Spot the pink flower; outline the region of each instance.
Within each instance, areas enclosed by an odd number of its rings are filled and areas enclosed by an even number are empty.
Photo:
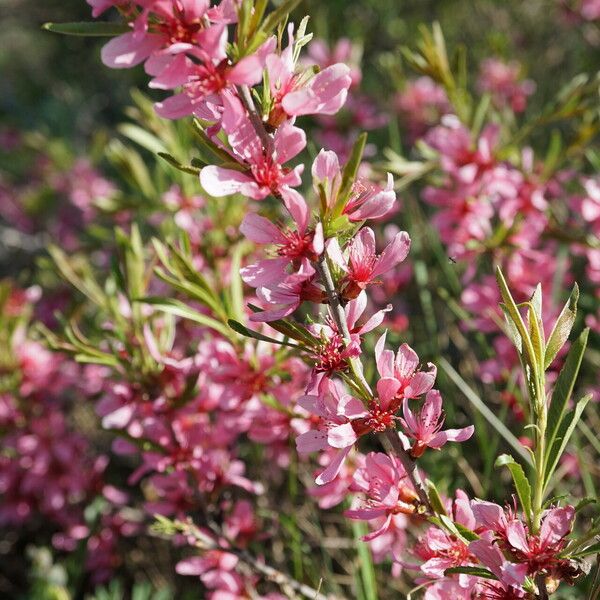
[[[394,268],[407,257],[410,247],[410,239],[407,233],[403,231],[396,234],[392,240],[379,256],[376,252],[374,231],[366,226],[353,238],[348,246],[348,261],[344,258],[336,238],[330,239],[327,245],[327,251],[334,264],[346,273],[341,285],[343,298],[348,299],[356,298],[369,284],[378,283],[377,278]]]
[[[324,244],[322,224],[318,223],[314,231],[308,231],[308,208],[302,198],[298,196],[299,202],[293,206],[294,211],[292,215],[296,223],[296,229],[278,227],[269,220],[254,213],[249,213],[244,219],[239,230],[250,240],[259,244],[276,244],[278,258],[263,259],[240,270],[241,274],[244,281],[253,287],[258,287],[282,280],[289,266],[298,266],[303,258],[315,261],[323,251]]]
[[[211,196],[219,197],[240,193],[256,200],[261,200],[271,194],[280,195],[288,207],[300,203],[299,194],[290,188],[300,185],[303,164],[291,169],[282,166],[298,154],[306,145],[305,133],[287,122],[278,129],[272,139],[272,154],[265,149],[239,99],[229,93],[224,93],[223,98],[225,110],[222,121],[223,130],[227,133],[233,159],[240,163],[242,170],[237,170],[211,165],[203,168],[200,175],[200,180],[203,187]]]
[[[480,67],[480,73],[478,84],[480,91],[490,93],[496,106],[501,107],[509,106],[515,112],[522,112],[526,109],[527,99],[536,89],[535,83],[530,80],[519,81],[521,77],[521,65],[515,61],[507,63],[495,58],[490,58],[483,61]]]
[[[328,66],[312,77],[307,77],[307,72],[296,74],[295,53],[293,34],[293,28],[291,24],[288,28],[289,46],[280,54],[272,54],[266,58],[266,66],[271,94],[274,104],[268,119],[269,124],[274,127],[278,127],[282,122],[291,117],[312,114],[335,114],[343,105],[347,96],[347,91],[351,84],[350,69],[345,64],[339,63]]]
[[[426,370],[419,370],[419,359],[415,351],[407,344],[402,344],[398,350],[395,357],[393,351],[385,349],[385,343],[386,333],[379,338],[375,348],[377,370],[385,386],[393,389],[398,408],[402,399],[410,399],[417,398],[432,389],[435,380],[437,371],[436,366],[431,363],[426,363]]]
[[[286,276],[282,281],[277,281],[265,284],[257,289],[257,295],[269,308],[261,312],[251,315],[250,320],[258,322],[266,322],[284,318],[294,312],[300,305],[303,300],[308,300],[320,303],[325,299],[325,292],[315,286],[313,282],[315,275],[315,270],[307,259],[303,258],[295,272]]]
[[[388,174],[387,184],[384,190],[360,178],[354,184],[351,195],[342,213],[346,215],[351,222],[357,222],[369,219],[382,218],[391,211],[396,200],[396,195],[393,188],[394,184],[392,174]],[[320,190],[324,189],[327,208],[332,209],[336,202],[341,184],[342,176],[338,158],[334,152],[321,150],[312,165],[313,186],[316,193],[320,196]]]
[[[441,394],[436,390],[432,390],[427,393],[426,398],[420,412],[416,415],[410,410],[408,399],[403,400],[403,417],[401,421],[405,429],[405,435],[414,440],[410,452],[412,456],[416,458],[422,455],[426,448],[438,449],[450,441],[460,442],[468,440],[474,432],[474,426],[456,429],[441,430],[444,420],[442,409],[442,401]]]
[[[296,439],[297,452],[304,453],[327,450],[331,448],[339,449],[336,456],[316,479],[316,483],[323,484],[332,481],[337,475],[346,457],[357,440],[358,436],[352,427],[352,421],[364,417],[368,414],[361,401],[343,392],[340,385],[330,380],[325,379],[319,395],[304,396],[298,400],[298,404],[303,408],[320,419],[318,428],[310,430],[299,435]]]
[[[352,487],[352,491],[361,491],[368,497],[363,507],[344,511],[345,516],[354,519],[370,521],[384,517],[384,521],[378,529],[361,538],[364,541],[370,541],[386,533],[394,515],[401,514],[411,515],[415,513],[418,496],[408,481],[406,473],[401,464],[394,458],[382,453],[369,453],[366,457],[365,465],[356,470]]]
[[[469,551],[502,582],[505,586],[518,588],[522,585],[527,574],[527,565],[511,563],[506,559],[496,544],[493,543],[493,536],[490,531],[485,533],[487,534],[469,544]]]
[[[360,65],[360,61],[361,49],[348,38],[340,38],[331,48],[324,39],[313,39],[308,47],[308,53],[307,65],[313,62],[323,69],[338,63],[342,63],[350,67],[351,86],[357,87],[360,83],[362,76]]]

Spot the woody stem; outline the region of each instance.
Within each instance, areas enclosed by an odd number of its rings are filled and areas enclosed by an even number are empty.
[[[347,324],[346,317],[339,293],[335,286],[325,253],[318,258],[317,266],[327,293],[332,315],[338,329],[342,334],[346,347],[351,343],[351,336]],[[416,463],[404,448],[396,432],[388,429],[384,435],[403,466],[421,502],[429,512],[433,512],[425,486],[420,476]],[[349,361],[350,367],[359,387],[368,393],[369,398],[373,398],[373,393],[364,376],[362,361],[357,357],[351,357]]]

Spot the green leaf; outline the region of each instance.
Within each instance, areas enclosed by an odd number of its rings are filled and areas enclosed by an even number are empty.
[[[264,34],[268,34],[279,26],[279,24],[285,21],[290,13],[300,2],[300,0],[284,0],[276,9],[271,12],[263,22],[258,30]]]
[[[598,542],[594,544],[583,550],[572,555],[574,557],[580,558],[594,554],[600,554],[600,542]]]
[[[248,328],[241,323],[233,319],[229,319],[228,324],[231,329],[246,337],[274,344],[287,346],[294,348],[298,348],[299,346],[282,340],[278,340],[262,334]]]
[[[114,23],[98,21],[90,22],[48,23],[42,24],[42,29],[56,33],[75,36],[110,37],[117,36],[131,31],[131,29],[126,23]]]
[[[531,498],[531,488],[528,480],[521,465],[515,461],[511,455],[503,454],[496,459],[495,468],[506,466],[509,470],[512,476],[513,480],[522,508],[528,522],[531,522],[532,509]]]
[[[588,394],[578,401],[574,410],[568,413],[562,420],[554,438],[553,445],[548,447],[544,485],[546,487],[556,467],[583,412],[593,394]]]
[[[443,502],[435,484],[429,480],[427,482],[428,492],[428,496],[432,507],[437,514],[447,515],[447,513]]]
[[[521,315],[511,294],[501,269],[497,266],[496,273],[496,277],[502,298],[508,314],[507,320],[511,320],[521,337],[526,355],[527,362],[532,370],[536,373],[536,356],[528,333]]]
[[[465,574],[473,576],[478,577],[495,580],[499,580],[492,572],[487,569],[480,567],[461,566],[459,567],[452,567],[445,570],[444,573],[446,575],[461,574]]]
[[[564,366],[561,370],[553,389],[552,397],[548,413],[546,433],[546,447],[548,453],[552,448],[566,413],[569,400],[573,391],[575,383],[581,364],[587,343],[589,333],[589,329],[585,328],[579,337],[573,344],[568,353]],[[546,472],[546,480],[550,477],[551,473]]]
[[[157,155],[164,160],[177,169],[185,173],[191,174],[197,176],[199,175],[201,169],[196,167],[184,165],[179,162],[176,158],[169,154],[165,152],[159,151]]]
[[[221,334],[227,338],[231,338],[231,333],[227,327],[222,323],[211,317],[201,313],[193,309],[184,303],[178,300],[160,297],[147,297],[136,299],[136,301],[152,305],[158,310],[184,318],[214,330]]]
[[[576,282],[567,302],[563,308],[556,322],[547,342],[544,360],[545,370],[549,367],[560,350],[566,342],[569,336],[575,321],[577,312],[577,305],[579,297],[579,289]]]

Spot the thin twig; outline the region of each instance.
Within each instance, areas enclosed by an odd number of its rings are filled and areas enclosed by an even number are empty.
[[[191,534],[198,542],[202,550],[217,550],[235,555],[244,563],[252,569],[279,586],[283,589],[290,589],[312,600],[335,600],[333,596],[326,596],[315,589],[298,581],[278,570],[258,560],[247,551],[239,548],[222,546],[194,525],[190,523],[186,523],[187,532]]]
[[[273,140],[267,131],[261,118],[256,108],[250,91],[247,85],[242,85],[237,88],[242,102],[247,111],[252,124],[263,145],[263,149],[267,156],[271,156],[273,153]]]
[[[335,286],[324,252],[319,258],[318,267],[323,283],[326,289],[333,318],[347,346],[352,342],[340,296]],[[404,449],[396,431],[386,430],[384,436],[389,442],[404,468],[422,503],[428,511],[433,512],[426,489],[421,478],[416,463]],[[350,359],[350,367],[361,385],[372,398],[372,391],[364,376],[362,364],[358,357]]]

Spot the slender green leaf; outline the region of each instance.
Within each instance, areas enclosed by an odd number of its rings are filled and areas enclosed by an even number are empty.
[[[544,360],[545,370],[549,367],[560,350],[566,342],[569,336],[575,321],[577,312],[577,305],[579,297],[579,289],[576,282],[567,302],[563,308],[556,322],[547,342]]]
[[[452,567],[445,570],[444,573],[446,575],[461,574],[465,574],[473,576],[478,577],[495,580],[499,580],[492,572],[487,569],[480,567],[461,566],[459,567]]]
[[[350,156],[344,167],[342,174],[342,181],[341,185],[333,212],[334,217],[341,215],[351,191],[353,185],[362,159],[367,138],[367,133],[362,133],[357,139],[353,146]]]
[[[566,413],[569,400],[573,391],[587,343],[589,333],[589,329],[586,328],[574,343],[570,349],[563,367],[554,386],[551,402],[548,413],[546,435],[546,444],[547,452],[551,450]],[[552,474],[546,473],[546,480]]]
[[[231,329],[246,337],[279,345],[282,345],[294,348],[298,348],[298,346],[282,340],[277,340],[248,328],[241,323],[233,319],[229,319],[228,324]]]
[[[171,155],[165,152],[160,151],[156,154],[164,160],[174,167],[182,172],[198,176],[200,172],[200,169],[196,167],[184,165],[182,164],[176,159]]]
[[[75,36],[110,37],[117,36],[131,31],[130,27],[124,23],[114,23],[98,21],[90,22],[48,23],[42,24],[42,29],[56,33]]]
[[[521,465],[515,461],[513,457],[507,454],[503,454],[497,458],[495,465],[497,467],[506,466],[509,470],[512,476],[513,480],[523,511],[526,516],[528,522],[531,522],[532,509],[531,496],[531,487],[523,469]]]
[[[578,401],[574,410],[570,412],[563,418],[552,445],[548,450],[546,462],[546,469],[544,486],[547,486],[550,478],[554,472],[559,460],[563,453],[576,426],[587,404],[591,398],[593,394],[588,394]]]
[[[428,496],[432,507],[437,514],[447,515],[447,513],[443,502],[435,484],[429,480],[427,482],[428,492]]]
[[[158,310],[187,319],[214,330],[228,338],[231,338],[231,333],[227,327],[222,323],[211,317],[201,313],[193,309],[184,303],[180,301],[173,299],[158,297],[147,297],[137,299],[137,301],[152,305]]]

